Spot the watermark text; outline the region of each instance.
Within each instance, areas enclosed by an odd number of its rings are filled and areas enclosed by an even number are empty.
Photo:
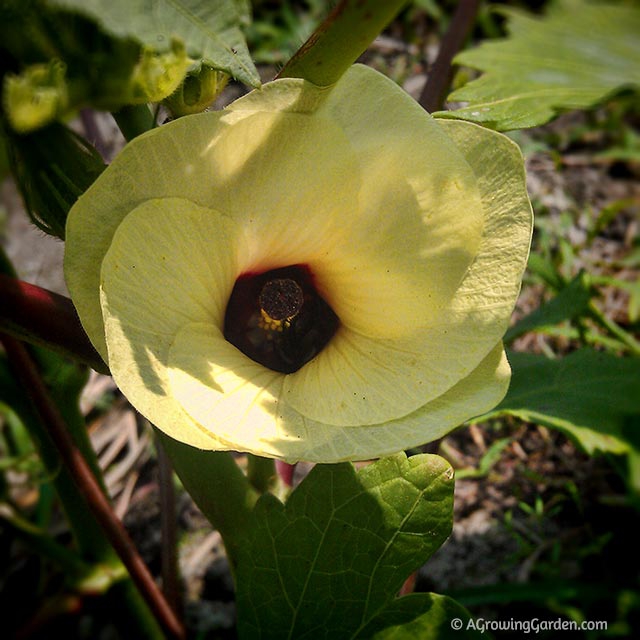
[[[481,633],[498,631],[521,632],[525,634],[535,634],[550,631],[607,631],[608,622],[599,620],[586,620],[581,622],[559,618],[549,620],[536,618],[521,620],[511,618],[502,620],[496,620],[481,618],[471,618],[465,621],[459,618],[453,618],[450,623],[453,630],[477,631]]]

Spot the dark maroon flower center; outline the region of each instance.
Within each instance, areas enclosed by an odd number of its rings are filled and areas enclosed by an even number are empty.
[[[224,336],[228,341],[253,360],[275,371],[292,374],[317,355],[333,337],[340,323],[339,319],[314,286],[312,273],[306,265],[294,265],[257,274],[253,273],[243,274],[237,279],[226,308],[224,327]]]

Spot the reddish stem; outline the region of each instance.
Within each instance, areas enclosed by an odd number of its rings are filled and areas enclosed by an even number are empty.
[[[0,273],[0,330],[14,337],[27,342],[52,349],[61,354],[88,365],[103,373],[109,373],[108,368],[89,340],[81,324],[72,301],[66,297]]]
[[[4,347],[11,366],[29,394],[41,419],[46,426],[64,464],[74,479],[90,510],[102,528],[113,547],[130,574],[132,579],[165,632],[170,638],[183,639],[185,635],[184,628],[161,593],[122,524],[113,511],[109,502],[81,453],[68,433],[66,425],[56,406],[52,401],[38,370],[24,345],[11,337],[0,334],[0,341]]]
[[[289,464],[280,460],[276,460],[276,470],[283,483],[290,488],[293,486],[293,478],[296,465],[294,464]]]
[[[417,579],[417,571],[409,575],[403,584],[398,594],[399,598],[400,597],[411,594],[415,591],[415,587]]]
[[[418,101],[429,113],[440,110],[443,105],[451,84],[453,72],[452,60],[461,48],[470,32],[475,22],[481,0],[461,0],[458,5],[449,27],[441,43],[437,58],[429,72],[427,82]]]

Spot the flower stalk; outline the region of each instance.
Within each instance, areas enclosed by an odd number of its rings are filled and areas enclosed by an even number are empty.
[[[154,121],[154,117],[147,104],[141,105],[128,105],[117,111],[112,113],[113,117],[127,142],[130,141],[139,135],[151,129],[155,126]]]
[[[158,438],[170,459],[185,488],[205,515],[222,536],[229,561],[233,567],[237,564],[241,541],[247,533],[252,510],[260,495],[251,485],[248,479],[239,468],[231,454],[227,452],[204,451],[179,442],[157,430]]]
[[[247,465],[247,475],[249,482],[258,492],[263,493],[269,491],[274,491],[278,483],[279,479],[273,459],[256,456],[249,454]]]
[[[277,78],[295,77],[302,78],[319,86],[327,86],[335,83],[358,58],[389,23],[406,3],[406,0],[340,0],[326,18],[278,74]]]
[[[47,347],[62,355],[88,365],[100,373],[109,373],[108,368],[87,337],[81,325],[72,301],[66,297],[37,286],[19,280],[0,272],[0,298],[2,302],[0,309],[0,331],[31,344]]]

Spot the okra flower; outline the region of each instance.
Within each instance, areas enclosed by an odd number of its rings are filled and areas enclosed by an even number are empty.
[[[67,223],[66,278],[79,315],[93,343],[106,360],[118,385],[136,408],[171,437],[202,449],[233,449],[282,459],[327,462],[380,456],[431,441],[502,400],[511,374],[501,343],[518,291],[529,248],[532,221],[520,152],[507,137],[466,122],[434,120],[390,80],[366,67],[355,66],[334,86],[322,89],[298,79],[275,80],[220,111],[185,117],[135,139],[73,207]]]

